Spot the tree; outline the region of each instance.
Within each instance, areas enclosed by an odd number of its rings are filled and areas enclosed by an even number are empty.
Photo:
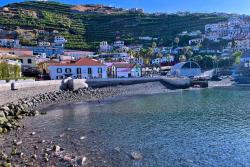
[[[147,49],[147,53],[146,51],[148,57],[152,57],[154,53],[154,49],[150,47],[150,48]]]
[[[156,58],[162,58],[163,57],[162,53],[158,52],[156,55]]]
[[[177,37],[174,39],[174,44],[175,42],[178,48],[178,46],[180,41],[179,37]]]
[[[135,57],[136,53],[134,50],[130,49],[129,49],[127,53],[131,56],[129,57]]]
[[[191,47],[187,46],[186,48],[185,46],[182,50],[183,54],[185,55],[187,59],[190,59],[191,58],[193,54],[192,49]]]
[[[156,42],[153,42],[152,44],[152,48],[156,48],[157,46]]]
[[[234,59],[234,63],[236,64],[240,64],[240,60],[242,55],[242,52],[240,51],[238,51],[236,52],[232,55]]]
[[[186,56],[184,55],[180,55],[179,58],[180,63],[181,62],[185,62],[186,60]]]
[[[141,49],[140,50],[139,54],[141,58],[142,56],[143,58],[146,57],[147,51],[147,49],[143,48]]]

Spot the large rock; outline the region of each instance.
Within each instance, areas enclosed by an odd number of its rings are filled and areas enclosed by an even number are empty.
[[[2,125],[7,122],[9,121],[4,117],[0,117],[0,125]]]
[[[68,81],[73,79],[69,77],[67,78],[62,80],[60,88],[60,90],[68,90]]]
[[[73,90],[77,90],[81,88],[88,88],[88,83],[87,85],[86,80],[82,79],[72,79],[68,80],[68,90],[75,91]]]
[[[5,115],[3,110],[0,110],[0,117],[6,118],[5,117]]]
[[[69,77],[70,78],[63,79],[60,87],[61,90],[69,90],[73,91],[78,89],[81,88],[88,88],[88,84],[87,84],[85,79],[73,79]]]

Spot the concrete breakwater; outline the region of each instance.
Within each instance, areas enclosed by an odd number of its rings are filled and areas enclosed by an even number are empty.
[[[30,88],[34,87],[38,88],[44,86],[50,86],[54,85],[56,90],[63,90],[67,89],[72,90],[76,90],[80,88],[92,87],[93,88],[98,88],[110,86],[127,85],[139,84],[143,83],[152,82],[156,82],[160,81],[161,82],[166,86],[172,86],[175,88],[186,88],[190,86],[190,79],[186,78],[162,77],[155,77],[153,78],[120,78],[98,79],[70,79],[70,78],[62,80],[41,81],[25,82],[15,82],[3,84],[0,85],[0,91],[15,90],[15,89]]]

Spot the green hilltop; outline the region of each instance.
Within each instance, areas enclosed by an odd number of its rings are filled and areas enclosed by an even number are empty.
[[[161,14],[161,15],[142,13],[133,13],[120,9],[102,6],[98,8],[93,5],[82,5],[83,10],[76,9],[76,6],[54,2],[44,2],[28,1],[20,3],[14,3],[7,5],[0,10],[0,26],[6,29],[15,30],[19,33],[19,35],[29,30],[31,34],[33,29],[49,31],[57,30],[60,35],[64,35],[68,42],[66,45],[66,49],[91,50],[95,50],[99,44],[99,42],[105,40],[110,42],[119,39],[124,40],[128,44],[137,42],[140,36],[149,36],[159,38],[160,45],[166,45],[179,33],[183,31],[188,31],[199,30],[204,31],[204,26],[209,23],[214,23],[226,20],[226,16],[215,14],[207,14],[203,13],[189,14],[182,16],[175,14]],[[51,40],[51,35],[40,35],[38,36],[34,34],[31,40],[27,40],[21,37],[21,43],[29,45],[35,45],[31,41],[43,40]]]

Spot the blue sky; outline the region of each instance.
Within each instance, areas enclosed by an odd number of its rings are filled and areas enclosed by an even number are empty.
[[[96,4],[94,3],[110,5],[118,7],[129,8],[136,7],[140,8],[144,8],[146,12],[173,12],[180,11],[203,12],[223,12],[232,13],[249,14],[250,16],[250,0],[56,0],[58,1],[66,3],[75,4]],[[21,0],[0,0],[0,4],[1,6],[9,3],[23,1]]]

